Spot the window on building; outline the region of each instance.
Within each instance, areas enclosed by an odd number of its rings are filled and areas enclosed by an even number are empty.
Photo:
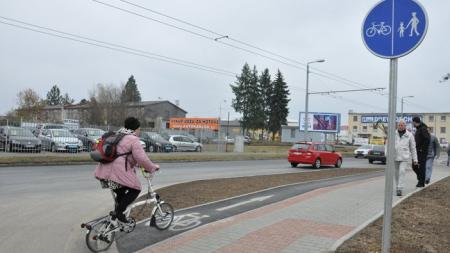
[[[358,129],[358,127],[357,126],[353,126],[353,131],[357,131]]]
[[[444,115],[441,116],[441,121],[446,121],[446,116]]]
[[[434,121],[434,116],[432,115],[430,115],[428,119],[430,122]]]
[[[362,132],[367,132],[367,126],[363,126],[362,130],[364,131]]]
[[[296,129],[294,128],[292,128],[290,132],[290,136],[291,138],[295,138],[296,136]]]
[[[353,121],[356,122],[358,121],[358,116],[353,116]]]
[[[440,132],[440,133],[445,134],[446,132],[446,127],[441,127]]]
[[[430,132],[433,133],[434,133],[434,127],[428,127],[430,128]]]

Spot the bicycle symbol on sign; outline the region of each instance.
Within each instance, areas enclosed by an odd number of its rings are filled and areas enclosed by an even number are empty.
[[[381,22],[378,24],[375,23],[377,22],[371,22],[372,26],[370,27],[366,30],[366,34],[368,37],[372,37],[376,35],[382,35],[386,36],[390,34],[392,30],[392,28],[388,25],[383,24],[386,22]]]
[[[202,223],[201,219],[211,217],[207,215],[200,215],[200,213],[191,213],[189,214],[182,215],[178,216],[175,216],[172,225],[169,229],[169,230],[174,231],[182,231],[190,229],[198,226],[202,224]]]

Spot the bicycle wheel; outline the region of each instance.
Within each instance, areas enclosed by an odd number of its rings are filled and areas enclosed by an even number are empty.
[[[93,252],[100,252],[108,250],[112,244],[114,240],[115,236],[115,232],[111,232],[106,234],[105,233],[109,228],[111,223],[107,220],[105,220],[93,226],[89,231],[86,236],[86,243],[88,248]]]
[[[375,36],[376,33],[376,29],[373,27],[371,27],[366,30],[366,34],[368,37],[372,37]]]
[[[390,34],[391,32],[391,27],[389,26],[384,26],[381,31],[382,34],[386,36]]]
[[[170,204],[166,203],[160,203],[162,204],[157,204],[157,208],[155,214],[153,215],[154,223],[155,227],[160,230],[164,230],[168,228],[169,228],[173,221],[174,217],[174,210],[172,206]]]

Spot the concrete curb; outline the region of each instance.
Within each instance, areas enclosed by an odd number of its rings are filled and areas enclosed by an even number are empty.
[[[328,251],[325,252],[330,253],[334,253],[341,245],[371,224],[384,215],[384,211],[385,210],[381,211],[371,218],[364,223],[359,226],[343,237],[338,240],[332,245]],[[411,192],[400,199],[395,203],[394,203],[392,208],[396,207],[398,205],[416,193],[421,191],[434,184],[446,178],[447,177],[445,177],[435,181],[434,181],[428,185],[422,188],[417,188],[415,191]]]

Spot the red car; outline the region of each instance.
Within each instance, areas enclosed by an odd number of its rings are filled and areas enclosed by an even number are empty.
[[[335,166],[336,168],[340,168],[342,164],[343,159],[340,153],[335,151],[334,146],[327,144],[321,143],[303,142],[295,143],[289,151],[288,160],[292,167],[297,167],[298,164],[310,164],[314,168],[318,169],[322,166]]]

